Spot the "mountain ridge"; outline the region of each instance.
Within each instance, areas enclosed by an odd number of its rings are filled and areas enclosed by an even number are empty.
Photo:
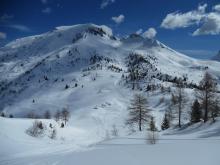
[[[216,61],[220,61],[220,49],[219,52],[213,57],[211,59]]]
[[[91,92],[108,91],[106,95],[112,90],[114,95],[118,95],[120,92],[114,89],[123,88],[133,93],[131,89],[131,84],[129,67],[133,67],[129,63],[140,69],[140,78],[138,82],[139,89],[146,89],[147,84],[163,84],[170,86],[176,78],[186,79],[186,83],[192,86],[200,81],[205,71],[209,71],[219,81],[220,67],[217,62],[197,60],[186,56],[168,47],[155,39],[148,39],[138,36],[130,36],[126,39],[121,40],[113,36],[112,30],[104,25],[100,26],[92,24],[80,24],[82,25],[64,26],[58,27],[53,31],[34,36],[27,37],[13,41],[0,49],[0,71],[1,91],[0,96],[1,110],[20,116],[26,116],[29,111],[34,111],[40,114],[49,109],[53,112],[66,106],[70,107],[74,106],[81,110],[85,106],[92,108],[101,103],[99,99],[99,95],[94,95],[94,103],[89,103],[89,105],[82,105],[81,101],[74,103],[69,100],[83,98],[87,93],[84,88],[86,84],[91,87]],[[145,59],[139,64],[134,62],[133,59]],[[129,82],[125,80],[122,75],[128,76]],[[105,88],[106,85],[111,86],[110,90]],[[105,96],[103,102],[107,102],[107,96]],[[142,38],[138,42],[135,37]],[[117,102],[117,105],[125,103]],[[96,82],[90,84],[88,81]],[[70,86],[66,90],[65,86]],[[74,87],[77,83],[77,88]]]

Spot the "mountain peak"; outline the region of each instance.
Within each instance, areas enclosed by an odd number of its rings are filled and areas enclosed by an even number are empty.
[[[217,54],[217,56],[216,54],[213,58],[212,56],[212,60],[220,61],[220,49]]]

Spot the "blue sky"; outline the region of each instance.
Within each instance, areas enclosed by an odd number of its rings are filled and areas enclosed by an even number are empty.
[[[194,0],[189,1],[177,0],[93,0],[1,0],[0,11],[0,44],[1,46],[14,39],[26,36],[38,34],[52,30],[54,27],[64,25],[70,25],[82,23],[87,23],[104,24],[112,28],[115,35],[123,36],[140,31],[144,34],[149,28],[153,28],[156,32],[154,35],[156,39],[171,47],[188,55],[198,58],[208,58],[213,55],[215,55],[220,48],[220,4],[219,0],[208,0],[204,1]]]

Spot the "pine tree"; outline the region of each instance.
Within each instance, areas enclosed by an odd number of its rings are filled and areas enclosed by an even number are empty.
[[[142,128],[144,124],[148,121],[150,109],[148,107],[147,99],[143,96],[141,94],[137,94],[133,97],[135,98],[131,100],[131,103],[128,109],[130,111],[129,114],[129,118],[126,123],[130,125],[137,124],[139,128],[139,131],[142,131]]]
[[[161,125],[161,129],[164,130],[168,129],[170,126],[170,122],[168,118],[168,115],[165,113],[162,124]]]
[[[202,118],[202,113],[200,104],[197,99],[196,99],[193,104],[191,110],[192,110],[191,113],[191,123],[193,123],[200,122],[201,116]]]
[[[64,128],[64,123],[62,122],[60,127],[63,128]]]
[[[68,89],[69,87],[70,86],[66,84],[65,89]]]

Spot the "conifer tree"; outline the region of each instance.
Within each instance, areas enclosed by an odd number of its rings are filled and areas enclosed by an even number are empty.
[[[165,113],[162,124],[161,125],[161,129],[164,130],[168,129],[170,126],[170,122],[168,118],[168,115]]]
[[[192,112],[191,110],[191,123],[193,123],[200,122],[201,116],[202,118],[202,113],[200,104],[197,99],[193,102],[193,104],[191,108]]]

